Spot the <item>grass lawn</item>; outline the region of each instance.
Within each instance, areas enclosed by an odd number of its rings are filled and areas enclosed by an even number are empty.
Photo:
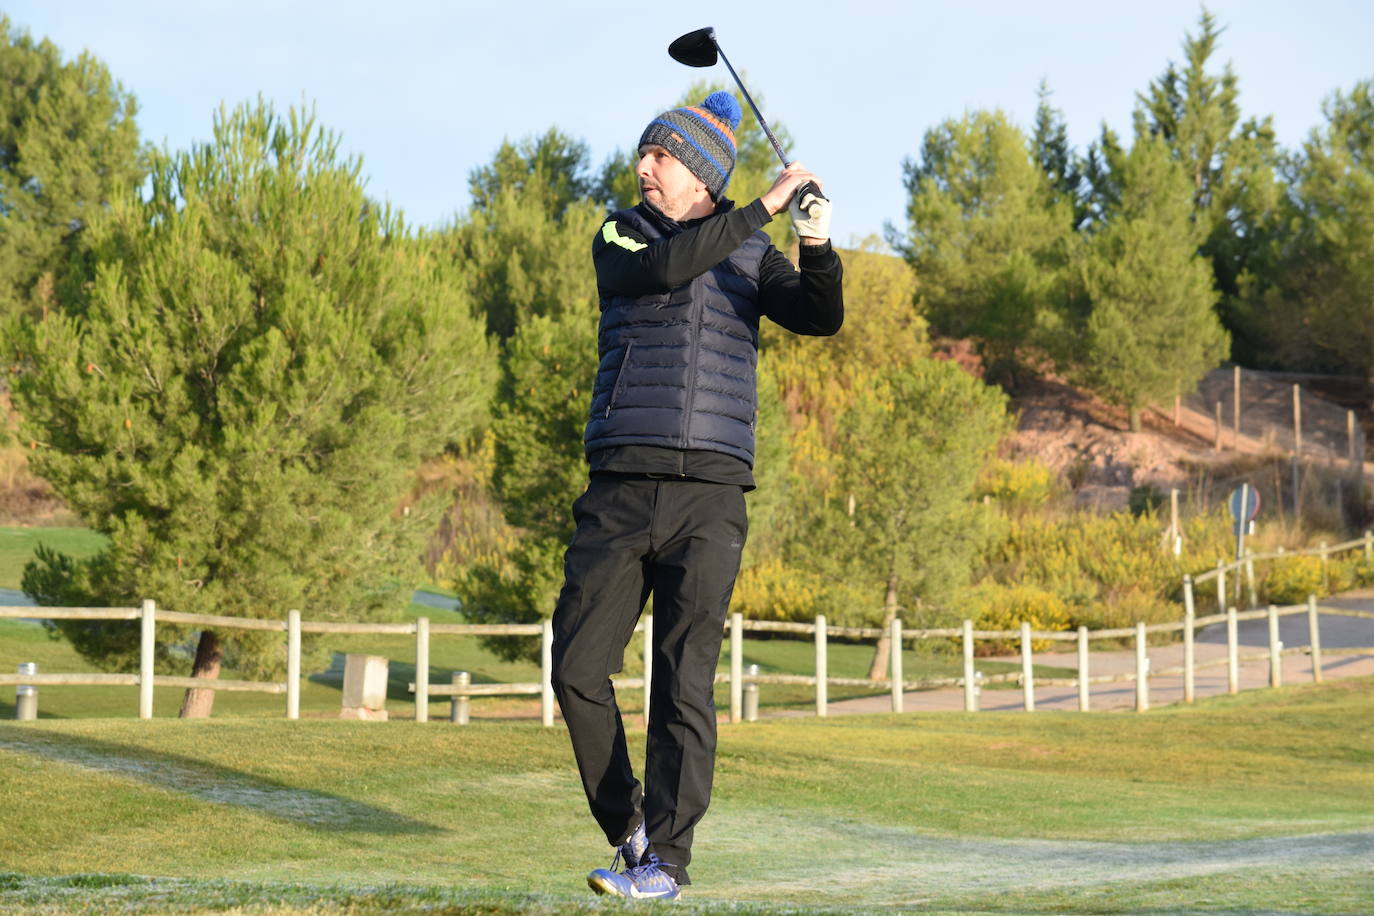
[[[32,559],[34,550],[40,544],[75,557],[84,557],[98,552],[105,543],[105,536],[84,528],[42,527],[0,527],[0,588],[20,590],[24,565]]]
[[[920,912],[925,913],[1369,913],[1374,902],[1374,678],[1255,692],[1142,714],[919,714],[771,720],[721,727],[713,808],[698,829],[692,885],[678,910],[690,913]],[[611,859],[585,808],[565,733],[528,722],[478,722],[466,729],[431,724],[224,718],[198,721],[60,720],[0,724],[0,912],[505,913],[643,912],[591,897],[583,876]]]

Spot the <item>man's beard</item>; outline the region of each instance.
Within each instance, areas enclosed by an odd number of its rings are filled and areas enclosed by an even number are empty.
[[[654,188],[649,190],[641,189],[642,200],[648,204],[668,218],[675,220],[679,220],[684,217],[690,208],[690,204],[685,199],[686,195],[679,195],[675,197],[670,197],[663,192],[661,188]]]

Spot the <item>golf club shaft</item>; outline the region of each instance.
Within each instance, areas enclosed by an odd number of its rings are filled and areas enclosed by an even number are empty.
[[[765,119],[718,43],[712,36],[712,41],[719,56],[726,66],[741,92],[753,111],[759,124],[770,141],[785,169],[792,164],[785,154],[778,140],[769,127]],[[812,182],[808,181],[796,190],[797,200],[803,200],[808,193],[824,199],[820,189]],[[808,212],[813,214],[813,208],[808,208]]]
[[[725,62],[726,66],[741,92],[755,114],[756,118],[785,168],[791,165],[779,142],[769,127],[763,116],[718,43],[712,40],[721,59]]]

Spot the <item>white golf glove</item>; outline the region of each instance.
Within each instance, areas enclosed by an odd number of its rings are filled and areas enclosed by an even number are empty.
[[[799,237],[820,240],[830,239],[831,201],[807,191],[800,203],[795,195],[789,204],[789,213],[793,222],[793,226]]]

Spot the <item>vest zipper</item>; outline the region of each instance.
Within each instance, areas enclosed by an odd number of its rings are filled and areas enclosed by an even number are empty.
[[[690,441],[689,434],[692,420],[697,382],[697,367],[701,341],[701,328],[705,307],[700,288],[703,283],[702,275],[692,280],[690,290],[690,300],[692,305],[690,353],[688,371],[688,387],[683,418],[681,437],[682,448],[688,448]]]
[[[633,347],[634,339],[628,339],[615,383],[604,416],[609,416],[622,390],[625,378],[625,374]]]

